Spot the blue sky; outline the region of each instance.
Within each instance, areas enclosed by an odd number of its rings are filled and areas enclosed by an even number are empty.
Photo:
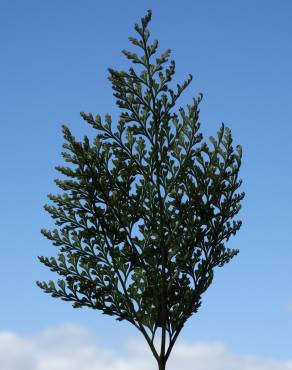
[[[37,255],[54,255],[56,251],[40,233],[42,227],[50,227],[54,224],[43,209],[47,194],[58,192],[53,180],[59,176],[53,167],[61,163],[62,142],[61,124],[66,123],[79,139],[86,134],[92,137],[93,132],[78,115],[80,111],[104,114],[109,111],[115,117],[118,113],[107,76],[107,66],[125,70],[130,64],[121,53],[121,49],[129,48],[128,36],[134,35],[133,26],[150,7],[153,11],[152,36],[160,40],[161,50],[171,47],[177,66],[177,82],[181,82],[188,73],[193,73],[194,80],[181,102],[186,103],[200,92],[204,94],[201,110],[202,131],[206,138],[217,131],[222,121],[231,128],[235,143],[243,145],[242,188],[246,193],[241,215],[243,227],[236,237],[230,240],[229,247],[240,248],[240,254],[228,265],[216,271],[214,282],[205,295],[200,312],[189,320],[179,338],[187,341],[221,342],[237,353],[267,357],[282,361],[291,359],[292,325],[292,302],[291,191],[291,151],[292,117],[291,100],[292,70],[291,22],[292,4],[289,0],[279,2],[257,0],[237,1],[147,1],[101,2],[86,0],[82,2],[71,0],[42,2],[30,0],[2,2],[0,16],[0,40],[2,47],[0,78],[1,147],[0,152],[2,176],[0,196],[2,208],[1,229],[0,287],[2,302],[0,309],[0,330],[8,330],[21,334],[35,333],[52,326],[70,322],[90,328],[109,348],[118,348],[123,337],[141,338],[127,323],[116,322],[113,318],[86,309],[74,310],[69,303],[53,299],[36,287],[35,281],[56,277],[38,262]]]

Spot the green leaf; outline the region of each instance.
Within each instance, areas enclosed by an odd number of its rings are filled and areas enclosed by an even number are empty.
[[[62,158],[69,164],[54,167],[64,178],[54,180],[62,194],[48,194],[49,203],[43,207],[55,222],[55,230],[41,229],[41,233],[50,240],[57,251],[57,257],[38,257],[39,261],[59,277],[56,288],[54,281],[36,282],[38,286],[53,297],[71,302],[74,308],[88,307],[130,322],[142,332],[154,340],[157,327],[165,328],[166,336],[174,336],[184,325],[187,319],[199,310],[203,294],[213,281],[214,270],[229,263],[239,250],[225,247],[227,242],[241,228],[241,222],[234,217],[239,213],[244,193],[237,193],[242,183],[238,178],[241,164],[242,150],[240,144],[233,150],[231,130],[222,124],[215,136],[210,136],[210,148],[203,140],[199,122],[201,94],[191,100],[192,104],[180,107],[177,101],[192,81],[192,74],[182,83],[172,85],[176,70],[175,61],[169,61],[171,49],[157,55],[158,40],[150,41],[149,24],[153,13],[149,10],[139,24],[135,24],[136,36],[129,39],[135,50],[122,50],[130,65],[128,72],[108,68],[109,78],[120,114],[116,122],[108,112],[103,119],[98,115],[81,112],[81,117],[96,131],[92,141],[86,135],[81,142],[77,141],[67,126],[62,126],[64,140]]]

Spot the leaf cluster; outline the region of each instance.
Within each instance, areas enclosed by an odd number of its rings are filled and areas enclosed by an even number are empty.
[[[240,209],[244,193],[237,192],[242,182],[238,178],[242,154],[240,145],[234,151],[231,131],[222,124],[216,136],[210,138],[210,145],[203,142],[199,120],[199,105],[202,99],[201,94],[185,108],[176,109],[177,101],[192,79],[191,75],[174,89],[169,86],[175,73],[175,61],[169,61],[170,49],[156,57],[158,41],[150,42],[149,24],[151,16],[150,10],[136,27],[137,37],[128,38],[138,51],[134,52],[123,50],[124,55],[138,68],[130,67],[128,72],[109,69],[109,75],[117,105],[121,110],[120,118],[114,129],[111,116],[106,114],[105,119],[82,112],[81,116],[98,132],[92,144],[86,136],[82,142],[77,141],[68,128],[63,125],[63,132],[65,141],[63,156],[71,167],[59,166],[55,168],[67,179],[55,181],[63,192],[59,195],[48,194],[52,204],[44,207],[55,220],[57,228],[51,231],[43,228],[42,232],[59,250],[57,257],[39,257],[40,261],[61,277],[57,282],[38,282],[39,287],[54,297],[73,302],[74,307],[89,307],[100,310],[105,314],[116,316],[117,320],[128,320],[142,332],[156,357],[153,341],[157,328],[162,328],[164,337],[168,332],[170,347],[162,353],[166,362],[173,345],[186,320],[199,309],[202,294],[211,284],[215,267],[225,265],[237,254],[239,250],[226,248],[225,242],[240,229],[241,221],[234,220]]]

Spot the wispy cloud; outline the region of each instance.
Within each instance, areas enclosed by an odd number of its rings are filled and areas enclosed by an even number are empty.
[[[0,370],[109,370],[157,370],[157,366],[152,355],[143,340],[136,342],[127,342],[124,355],[98,345],[96,341],[86,329],[73,325],[65,325],[58,327],[52,328],[33,336],[25,336],[10,332],[0,332]],[[188,344],[177,343],[168,362],[167,370],[188,370],[192,369],[203,370],[292,370],[292,362],[283,363],[249,356],[236,355],[230,352],[222,343],[204,344],[200,343]]]

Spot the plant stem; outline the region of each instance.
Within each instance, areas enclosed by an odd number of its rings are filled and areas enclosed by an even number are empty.
[[[163,359],[161,362],[161,359],[158,363],[158,370],[165,370],[166,368],[166,363]]]

